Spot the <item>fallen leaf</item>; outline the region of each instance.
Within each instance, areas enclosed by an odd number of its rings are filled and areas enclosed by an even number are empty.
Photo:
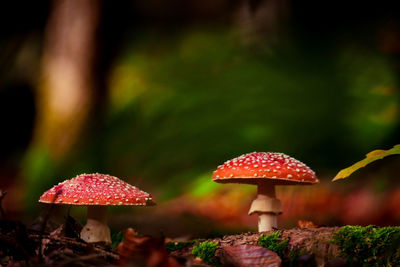
[[[298,220],[297,224],[300,229],[309,228],[316,228],[320,226],[316,224],[311,221],[303,220]]]
[[[223,264],[232,266],[261,267],[281,267],[282,262],[279,256],[274,252],[260,246],[250,245],[239,245],[235,246],[229,246],[223,247],[217,252],[218,256]]]
[[[165,240],[162,238],[153,238],[149,236],[142,236],[135,232],[132,228],[128,228],[124,234],[124,240],[117,246],[117,251],[120,256],[119,266],[132,266],[163,267],[177,267],[181,266],[173,257],[169,257],[165,245]]]
[[[387,156],[391,155],[400,154],[400,145],[395,145],[394,147],[388,150],[375,150],[367,154],[365,159],[362,160],[345,169],[341,170],[335,177],[332,181],[337,181],[335,180],[343,179],[349,177],[352,173],[365,166],[377,160],[382,159]]]

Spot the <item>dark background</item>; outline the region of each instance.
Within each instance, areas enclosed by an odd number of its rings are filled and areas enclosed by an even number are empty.
[[[83,172],[100,172],[115,175],[153,194],[160,204],[157,208],[115,210],[112,225],[136,225],[140,230],[153,233],[162,228],[168,235],[209,235],[214,231],[230,231],[234,229],[254,229],[256,219],[245,215],[255,191],[252,187],[215,185],[211,180],[211,172],[224,161],[252,151],[279,151],[299,159],[315,170],[322,183],[316,186],[301,188],[291,187],[278,189],[286,211],[281,218],[281,226],[292,227],[298,219],[310,219],[319,224],[394,224],[400,221],[400,212],[396,205],[400,199],[398,156],[393,156],[369,166],[346,180],[330,183],[338,171],[363,158],[366,153],[375,149],[388,149],[397,143],[400,135],[399,112],[400,22],[397,13],[399,6],[388,1],[373,4],[342,1],[198,1],[41,1],[37,3],[26,1],[8,1],[0,4],[0,111],[2,122],[0,144],[0,187],[9,192],[3,205],[11,215],[30,221],[45,207],[35,204],[41,193],[55,184]],[[76,207],[78,218],[84,212]],[[187,226],[177,230],[177,223]]]

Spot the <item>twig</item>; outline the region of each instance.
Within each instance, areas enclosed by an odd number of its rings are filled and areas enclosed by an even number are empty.
[[[88,244],[76,241],[73,239],[65,237],[52,237],[48,236],[45,238],[47,238],[57,244],[67,244],[75,246],[82,248],[88,248]],[[111,258],[115,260],[119,260],[119,256],[115,253],[107,251],[97,247],[93,247],[94,251],[95,251],[100,254],[98,255],[101,256],[106,256]],[[36,239],[42,239],[43,237],[42,235],[32,234],[31,233],[30,237]]]

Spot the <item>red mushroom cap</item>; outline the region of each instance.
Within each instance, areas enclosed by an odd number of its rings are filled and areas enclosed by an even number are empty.
[[[228,161],[218,167],[216,171],[214,171],[212,178],[215,182],[222,183],[234,183],[257,184],[264,181],[270,181],[277,185],[304,184],[309,184],[318,183],[319,181],[312,170],[303,163],[282,153],[268,152],[255,152],[243,155]]]
[[[46,203],[80,205],[150,205],[154,204],[151,195],[113,176],[96,173],[94,174],[82,174],[61,183],[48,190],[40,197],[39,202]]]

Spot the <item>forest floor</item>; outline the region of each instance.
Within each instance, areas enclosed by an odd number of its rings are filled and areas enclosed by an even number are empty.
[[[123,239],[115,241],[114,245],[87,243],[79,237],[82,225],[69,215],[65,219],[64,223],[54,227],[49,219],[52,209],[50,208],[47,213],[36,222],[28,227],[23,222],[8,219],[1,206],[2,193],[0,190],[0,266],[127,266],[168,267],[191,266],[264,266],[272,267],[289,266],[314,267],[318,266],[333,267],[348,266],[345,259],[339,257],[346,250],[347,259],[356,262],[353,266],[362,266],[366,262],[371,266],[400,266],[400,227],[353,226],[339,227],[320,227],[311,222],[305,221],[298,221],[298,228],[285,230],[275,229],[271,231],[260,233],[243,233],[215,238],[183,241],[178,241],[168,238],[158,238],[142,235],[129,228],[124,231]],[[338,242],[333,242],[335,238]]]
[[[124,240],[114,249],[103,244],[88,244],[79,238],[80,227],[73,218],[68,217],[65,223],[50,233],[42,230],[46,228],[42,225],[42,229],[28,229],[22,222],[0,219],[0,266],[150,266],[202,266],[215,265],[214,262],[207,262],[193,256],[192,251],[193,247],[205,241],[218,243],[218,247],[215,253],[216,264],[226,266],[290,266],[323,266],[337,257],[337,247],[330,242],[332,235],[340,228],[334,227],[306,228],[301,229],[279,230],[281,240],[288,240],[288,246],[291,250],[285,249],[285,256],[281,255],[282,259],[275,253],[258,245],[260,233],[246,233],[205,240],[197,240],[179,243],[163,238],[155,238],[139,235],[131,229],[126,230]],[[291,263],[286,262],[288,257],[293,259]],[[331,265],[335,266],[346,266],[344,265]],[[296,249],[301,247],[301,251]]]

